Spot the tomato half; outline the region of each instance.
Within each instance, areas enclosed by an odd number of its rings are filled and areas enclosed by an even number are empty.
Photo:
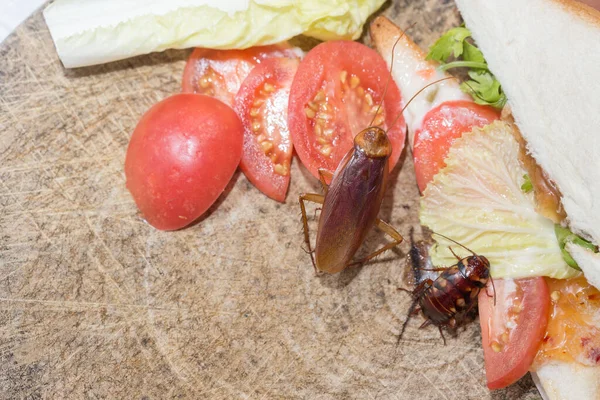
[[[262,192],[271,198],[281,202],[285,200],[290,178],[290,168],[292,153],[292,145],[287,122],[287,112],[290,87],[299,62],[295,59],[283,58],[264,60],[262,64],[254,68],[243,83],[235,99],[234,109],[240,117],[244,126],[244,147],[240,167],[249,180]]]
[[[333,41],[320,44],[311,50],[301,62],[293,82],[290,95],[288,120],[293,143],[301,161],[315,177],[318,177],[318,169],[323,168],[334,171],[345,154],[352,148],[354,136],[367,127],[373,120],[373,124],[389,130],[388,134],[393,150],[390,159],[390,170],[396,164],[404,145],[406,126],[401,113],[401,95],[396,85],[391,78],[385,62],[375,51],[360,43],[349,41]],[[388,86],[382,106],[378,112],[378,105],[382,98],[387,82]]]
[[[237,115],[231,108],[215,98],[194,94],[176,94],[154,105],[142,116],[133,133],[126,153],[125,168],[127,186],[145,219],[153,226],[162,230],[172,230],[181,228],[191,223],[206,211],[222,193],[238,166],[242,153],[243,127]]]
[[[480,105],[469,101],[458,100],[446,102],[431,110],[425,115],[421,128],[415,132],[413,154],[418,187],[422,193],[438,171],[445,166],[444,160],[453,142],[465,132],[469,131],[474,127],[482,127],[492,122],[500,117],[499,112],[492,107]]]
[[[233,105],[234,98],[243,82],[253,68],[264,60],[270,58],[281,57],[298,58],[300,53],[286,42],[267,46],[254,47],[243,50],[220,50],[197,48],[193,51],[186,64],[184,71],[182,83],[182,91],[189,93],[199,93],[215,97],[229,105]]]
[[[484,289],[479,295],[479,311],[487,381],[488,388],[493,389],[503,388],[515,382],[527,373],[534,359],[546,332],[549,317],[550,303],[550,298],[548,286],[542,277],[513,280],[509,279],[498,279],[494,280],[496,295],[496,306],[491,295],[493,289],[488,286],[489,295]]]

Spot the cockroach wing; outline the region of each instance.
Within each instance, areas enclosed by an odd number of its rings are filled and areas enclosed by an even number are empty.
[[[340,163],[333,177],[321,211],[315,251],[316,265],[319,270],[329,273],[336,273],[342,270],[351,262],[352,258],[364,240],[366,235],[376,221],[384,194],[388,171],[388,158],[369,158],[362,150],[354,148],[350,151]]]

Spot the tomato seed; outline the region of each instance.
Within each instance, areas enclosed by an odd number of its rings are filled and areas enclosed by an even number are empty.
[[[346,81],[348,73],[347,71],[343,70],[342,72],[341,70],[340,76],[340,80],[342,83],[346,83]]]
[[[360,84],[360,80],[356,75],[352,75],[350,79],[350,86],[353,90],[354,89]]]
[[[321,154],[327,157],[331,154],[333,149],[332,147],[328,145],[323,145],[325,146],[322,146],[320,150],[319,150]]]
[[[315,95],[314,99],[315,103],[316,101],[317,103],[322,101],[325,100],[325,94],[322,89]]]
[[[272,92],[274,92],[276,88],[275,87],[275,86],[267,82],[267,83],[264,84],[264,89],[267,93]]]
[[[208,88],[209,87],[211,82],[210,81],[207,76],[203,76],[203,77],[199,79],[199,86],[204,89]]]
[[[262,151],[266,153],[267,152],[273,148],[273,144],[269,141],[263,141],[261,144]]]
[[[315,135],[318,137],[322,135],[323,131],[321,124],[317,123],[316,125],[315,123],[314,129]]]
[[[274,172],[280,175],[284,176],[288,175],[289,171],[287,167],[285,165],[279,164],[275,164],[274,168]]]
[[[258,132],[261,128],[261,124],[257,121],[253,121],[252,124],[251,128],[254,132]]]
[[[310,108],[306,107],[308,108],[305,108],[305,115],[309,118],[314,118],[316,114],[314,110]]]
[[[491,347],[493,351],[498,353],[502,351],[502,346],[497,342],[495,341],[491,343]]]
[[[255,117],[259,115],[259,109],[256,108],[252,108],[249,113],[251,117]]]
[[[364,95],[366,103],[370,106],[373,106],[373,100],[372,96],[368,93]]]

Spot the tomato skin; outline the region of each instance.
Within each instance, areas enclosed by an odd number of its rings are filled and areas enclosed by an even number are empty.
[[[210,95],[217,98],[232,107],[236,95],[241,85],[253,68],[264,60],[271,58],[281,57],[298,58],[299,52],[293,49],[288,42],[273,45],[252,47],[244,50],[220,50],[201,48],[196,48],[189,57],[184,70],[182,82],[182,93],[196,93]],[[205,88],[200,85],[199,79],[206,75],[210,82]]]
[[[163,230],[179,229],[191,223],[205,212],[215,201],[226,187],[241,160],[243,133],[243,127],[237,115],[230,107],[211,97],[194,94],[176,94],[154,105],[140,119],[130,139],[125,161],[126,184],[143,216],[155,228]]]
[[[274,58],[264,61],[253,69],[242,85],[235,99],[234,109],[240,117],[245,129],[243,151],[240,167],[246,176],[258,189],[269,197],[277,201],[284,202],[290,180],[290,167],[293,149],[287,123],[287,111],[290,86],[299,63],[297,59],[281,58]],[[262,143],[271,145],[272,149],[265,152],[257,138],[266,138]],[[274,91],[269,93],[264,91],[265,84],[273,85]],[[255,132],[252,125],[257,122],[261,125]],[[259,106],[254,105],[257,100],[263,103]],[[280,168],[278,173],[275,169],[276,164]],[[258,111],[258,115],[250,115]]]
[[[489,339],[498,336],[498,331],[490,331],[492,316],[496,312],[506,316],[508,306],[506,300],[498,298],[494,307],[494,300],[483,289],[479,295],[479,310],[487,383],[488,388],[493,389],[503,388],[515,382],[527,373],[535,358],[539,347],[545,335],[549,319],[550,305],[550,297],[547,282],[541,277],[513,280],[523,295],[517,297],[521,303],[521,310],[517,315],[514,329],[511,333],[509,342],[498,352],[493,349]],[[502,293],[506,281],[502,279],[495,279],[494,283],[498,293]]]
[[[353,137],[367,127],[373,118],[359,109],[353,107],[350,101],[344,98],[340,75],[343,71],[347,71],[349,77],[354,74],[360,79],[360,84],[371,97],[376,108],[384,91],[385,85],[389,81],[382,108],[385,112],[385,127],[393,125],[388,134],[393,150],[389,161],[391,170],[396,164],[404,146],[406,125],[401,113],[401,97],[400,92],[394,81],[389,79],[390,73],[384,60],[377,52],[362,44],[350,41],[331,41],[320,44],[312,49],[301,62],[291,87],[288,114],[289,128],[296,151],[304,166],[318,179],[318,168],[323,168],[334,171],[343,157],[353,146]],[[331,110],[335,113],[335,118],[327,123],[334,133],[331,142],[332,152],[328,157],[319,151],[314,122],[306,114],[307,107],[319,91],[324,91]]]
[[[458,100],[445,102],[428,112],[423,119],[422,127],[415,132],[413,154],[418,187],[422,193],[438,171],[445,166],[444,160],[453,142],[474,127],[482,127],[500,118],[499,111],[491,107],[480,105],[470,101]]]

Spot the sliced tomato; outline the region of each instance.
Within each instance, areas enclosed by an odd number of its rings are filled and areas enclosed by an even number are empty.
[[[290,87],[299,63],[298,59],[274,58],[265,61],[253,69],[242,85],[235,99],[234,108],[241,119],[245,129],[244,138],[244,148],[240,167],[249,180],[262,192],[271,198],[281,202],[285,200],[290,178],[290,168],[292,153],[292,145],[287,122],[287,112]]]
[[[465,132],[469,131],[474,127],[482,127],[492,122],[500,117],[499,111],[491,107],[479,105],[469,101],[458,100],[446,102],[431,110],[425,116],[421,128],[415,132],[413,154],[418,186],[422,193],[438,171],[445,166],[444,160],[453,142]]]
[[[401,113],[401,95],[396,85],[391,78],[385,62],[375,51],[360,43],[349,41],[333,41],[320,44],[311,50],[300,64],[291,88],[288,120],[293,142],[297,153],[304,166],[317,178],[319,167],[334,171],[343,157],[352,147],[354,136],[371,124],[387,129],[393,150],[390,159],[390,170],[394,167],[404,146],[406,126]],[[385,97],[380,110],[378,106],[385,92]]]
[[[479,311],[487,381],[488,388],[493,389],[503,388],[515,382],[527,373],[533,361],[545,335],[549,317],[550,305],[550,297],[547,282],[541,277],[514,280],[508,279],[494,279],[496,302],[495,306],[492,294],[493,289],[488,285],[488,292],[482,290],[479,296]]]
[[[182,85],[182,91],[203,94],[215,97],[231,106],[242,83],[254,67],[266,59],[280,57],[298,58],[301,53],[296,49],[291,47],[288,43],[284,42],[276,45],[254,47],[243,50],[219,50],[200,48],[194,50],[188,60],[184,70]]]

